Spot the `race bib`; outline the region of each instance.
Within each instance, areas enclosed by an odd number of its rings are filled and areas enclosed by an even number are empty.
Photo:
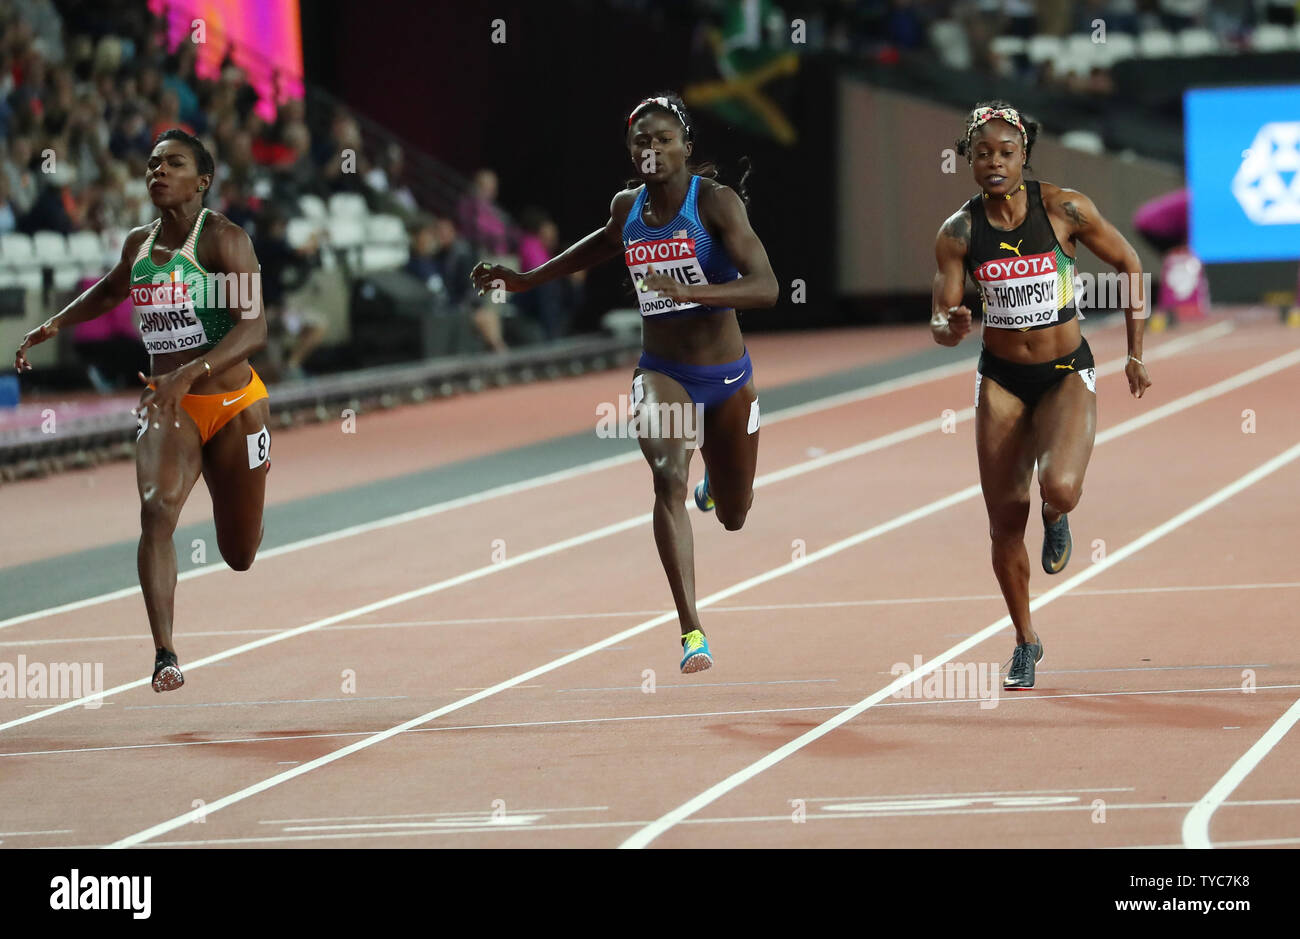
[[[246,438],[248,454],[249,469],[255,469],[267,461],[269,454],[270,439],[268,431],[264,427],[256,433],[247,435]]]
[[[980,285],[984,302],[983,321],[985,327],[1022,329],[1058,322],[1058,272],[1054,251],[1040,254],[987,261],[974,270],[974,277]]]
[[[175,279],[170,282],[135,285],[131,287],[131,298],[139,320],[140,332],[147,352],[152,355],[202,348],[209,343],[201,320],[197,317],[189,286],[183,280]]]
[[[625,248],[625,260],[637,292],[640,312],[644,316],[697,308],[700,304],[693,302],[681,302],[659,295],[653,290],[642,290],[639,284],[651,266],[656,273],[663,273],[688,286],[702,285],[708,283],[696,254],[696,247],[694,238],[674,238],[649,241],[635,241]]]

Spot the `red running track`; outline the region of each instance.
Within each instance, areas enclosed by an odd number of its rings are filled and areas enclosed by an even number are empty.
[[[1300,363],[1300,331],[1245,320],[1148,338],[1153,390],[1135,402],[1117,371],[1099,379],[1099,442],[1072,526],[1077,551],[1065,575],[1032,577],[1035,595],[1085,574],[1086,578],[1034,614],[1048,651],[1034,691],[980,701],[978,694],[887,696],[807,745],[787,746],[913,669],[1004,617],[988,561],[986,524],[976,476],[969,372],[764,426],[756,502],[743,532],[731,533],[694,511],[699,597],[725,593],[701,610],[718,664],[693,677],[677,674],[676,626],[648,524],[649,474],[635,462],[259,562],[248,574],[221,573],[180,584],[176,617],[186,688],[162,697],[142,686],[109,693],[97,710],[0,699],[0,835],[4,845],[411,846],[702,846],[1105,846],[1182,844],[1187,813],[1300,697],[1300,675],[1291,628],[1298,587],[1286,539],[1300,460],[1284,464],[1208,508],[1204,500],[1300,444],[1293,392]],[[135,596],[0,629],[0,661],[102,661],[109,688],[138,680],[151,651]],[[1300,843],[1300,805],[1293,784],[1300,744],[1284,734],[1209,818],[1213,843]],[[276,474],[358,477],[350,452],[314,453],[316,469],[287,458],[295,433],[278,442]],[[385,415],[414,436],[487,396]],[[959,654],[974,673],[1010,656],[1009,627]],[[1123,358],[1123,329],[1093,327],[1089,337],[1100,365]],[[763,374],[797,374],[773,341],[759,359]],[[1132,555],[1123,549],[1199,504],[1202,508]],[[242,646],[315,623],[309,631],[241,651]],[[22,523],[35,526],[43,509],[31,499]],[[891,354],[922,348],[922,330]],[[505,542],[506,563],[493,563],[493,541]],[[957,413],[952,434],[940,427],[944,410]]]

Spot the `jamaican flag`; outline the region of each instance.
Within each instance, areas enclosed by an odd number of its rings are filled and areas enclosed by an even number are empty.
[[[768,137],[790,147],[797,141],[797,132],[788,115],[788,79],[798,72],[800,43],[792,42],[792,26],[772,0],[726,0],[721,27],[711,26],[704,31],[704,45],[696,66],[699,78],[685,87],[683,97],[688,107],[708,110],[729,124],[759,136]]]

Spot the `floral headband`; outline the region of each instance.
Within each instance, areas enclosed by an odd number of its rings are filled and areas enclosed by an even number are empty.
[[[650,105],[658,105],[672,112],[682,125],[689,140],[691,130],[686,121],[684,113],[666,97],[661,97],[648,98],[644,100],[633,109],[628,119],[628,127],[630,128],[637,115],[646,107]]]
[[[995,108],[986,106],[976,109],[972,114],[968,123],[966,138],[968,146],[976,130],[993,119],[1001,119],[1015,126],[1020,132],[1022,136],[1022,147],[1027,150],[1027,134],[1019,113],[1016,109],[1009,107]]]

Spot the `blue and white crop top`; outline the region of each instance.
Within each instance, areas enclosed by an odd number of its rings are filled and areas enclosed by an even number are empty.
[[[625,260],[637,292],[639,306],[643,317],[680,313],[710,313],[723,308],[706,306],[693,302],[679,302],[636,287],[649,266],[686,284],[726,283],[741,277],[722,245],[716,245],[700,220],[698,209],[699,176],[692,176],[685,199],[676,216],[666,225],[656,228],[649,227],[641,218],[648,192],[642,187],[623,227]]]

